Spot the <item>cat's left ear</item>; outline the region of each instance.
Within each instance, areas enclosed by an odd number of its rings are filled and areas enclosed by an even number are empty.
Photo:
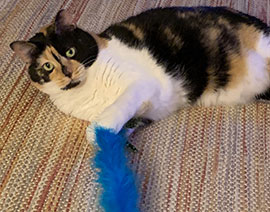
[[[56,34],[60,34],[64,31],[71,31],[75,29],[77,24],[73,23],[71,14],[70,14],[65,10],[60,10],[57,14],[55,20],[55,30]]]
[[[33,58],[33,54],[37,47],[32,43],[25,41],[15,41],[10,44],[11,49],[15,52],[17,56],[19,56],[26,64],[31,63],[31,62]]]

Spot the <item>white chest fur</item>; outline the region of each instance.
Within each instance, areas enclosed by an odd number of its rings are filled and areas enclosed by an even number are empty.
[[[79,86],[66,91],[60,91],[50,95],[51,99],[59,109],[66,113],[81,119],[92,121],[96,119],[104,110],[115,102],[123,93],[128,92],[128,88],[131,84],[135,85],[138,94],[134,100],[143,99],[148,92],[147,88],[155,89],[153,95],[149,96],[143,103],[137,111],[137,114],[156,120],[164,117],[175,111],[181,104],[187,104],[186,93],[181,84],[181,81],[177,81],[165,74],[163,67],[158,65],[146,49],[138,50],[130,48],[120,42],[116,39],[112,39],[108,44],[106,49],[101,50],[96,61],[92,66],[88,68],[86,80],[83,84]],[[143,80],[149,84],[142,87],[140,82]]]

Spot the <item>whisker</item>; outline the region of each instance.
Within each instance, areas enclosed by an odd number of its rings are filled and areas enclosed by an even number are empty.
[[[87,62],[87,60],[96,58],[96,56],[91,56],[87,58],[80,63],[85,64],[83,63]]]
[[[87,65],[96,60],[96,59],[97,58],[93,59],[89,61],[88,61],[82,65]]]
[[[91,49],[98,46],[96,45],[94,45],[90,47],[87,49]]]
[[[78,66],[74,72],[74,73],[78,74],[85,68],[85,65],[89,64],[89,63],[94,61],[96,59],[93,59],[89,61],[80,65],[81,66]],[[78,73],[76,73],[76,72],[77,72]]]

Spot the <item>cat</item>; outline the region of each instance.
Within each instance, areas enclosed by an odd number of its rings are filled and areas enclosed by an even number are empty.
[[[153,120],[160,120],[188,105],[200,105],[204,106],[244,104],[252,101],[258,96],[267,92],[270,86],[270,28],[260,20],[254,17],[226,7],[171,7],[152,9],[112,25],[100,34],[87,32],[77,27],[66,10],[59,11],[53,23],[46,27],[27,41],[15,41],[9,45],[14,51],[27,65],[29,75],[33,85],[43,92],[49,95],[54,104],[65,113],[118,132],[132,117],[141,117]]]

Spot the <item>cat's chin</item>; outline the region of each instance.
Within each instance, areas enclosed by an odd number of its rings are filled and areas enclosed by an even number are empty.
[[[64,90],[68,90],[77,86],[82,82],[80,81],[75,81],[71,80],[70,83],[63,88],[60,89]]]

